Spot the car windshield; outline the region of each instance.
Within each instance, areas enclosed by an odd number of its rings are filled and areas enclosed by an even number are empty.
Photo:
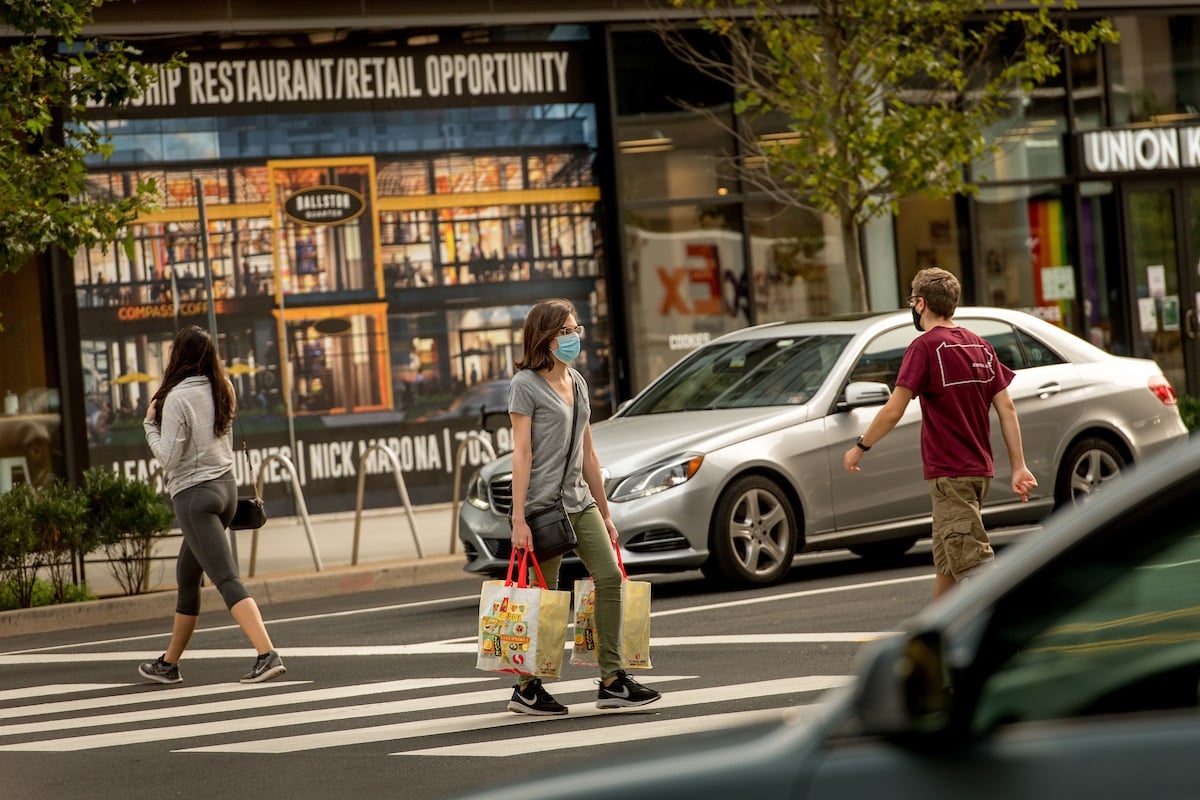
[[[623,415],[628,416],[699,410],[804,404],[825,380],[850,339],[850,335],[810,335],[720,342],[704,347],[684,359],[631,403]]]

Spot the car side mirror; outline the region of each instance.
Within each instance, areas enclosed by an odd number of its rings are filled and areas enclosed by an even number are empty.
[[[946,730],[949,723],[951,697],[941,638],[935,631],[883,640],[868,656],[855,699],[855,710],[864,734],[897,737],[905,737],[938,734]]]
[[[489,433],[493,434],[510,424],[510,418],[507,411],[489,411],[486,406],[480,406],[480,428]]]
[[[885,404],[890,397],[891,391],[886,383],[878,382],[854,381],[847,385],[844,396],[845,407],[853,408]]]

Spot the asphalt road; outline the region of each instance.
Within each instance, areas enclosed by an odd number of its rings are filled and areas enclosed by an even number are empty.
[[[819,701],[822,690],[843,683],[863,642],[885,634],[929,601],[934,581],[926,542],[902,561],[882,569],[843,552],[805,557],[782,585],[751,591],[721,591],[693,573],[649,576],[653,584],[652,669],[634,677],[664,692],[663,700],[644,709],[596,712],[594,670],[567,665],[551,689],[572,711],[567,717],[532,718],[504,711],[513,678],[473,668],[479,579],[275,606],[266,621],[290,671],[279,680],[247,688],[236,681],[253,662],[253,652],[227,615],[204,616],[182,664],[182,686],[141,684],[135,664],[156,657],[166,644],[169,619],[0,639],[0,797],[124,799],[132,796],[397,797],[443,798],[517,778],[547,761],[620,759],[623,752],[687,733],[720,731],[741,720],[776,716],[781,709]]]

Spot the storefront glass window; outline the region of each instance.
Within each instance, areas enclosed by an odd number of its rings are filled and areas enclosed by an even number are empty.
[[[1139,15],[1114,17],[1113,22],[1121,41],[1109,47],[1113,119],[1113,124],[1119,126],[1140,123],[1172,123],[1200,117],[1200,50],[1195,46],[1200,37],[1200,15]]]
[[[1118,238],[1113,234],[1118,228],[1119,214],[1113,185],[1109,183],[1083,183],[1080,188],[1081,195],[1079,229],[1082,250],[1080,256],[1082,288],[1079,294],[1083,302],[1084,336],[1094,344],[1113,353],[1127,354],[1131,351],[1123,336],[1125,312],[1125,305],[1118,300],[1117,291],[1122,284],[1120,272],[1123,261],[1118,250]]]
[[[627,211],[625,233],[628,264],[628,314],[636,347],[633,361],[634,391],[640,390],[682,356],[711,339],[749,324],[747,287],[740,216],[737,205],[700,206],[680,205]]]
[[[1067,52],[1066,57],[1069,66],[1072,95],[1071,99],[1074,116],[1073,125],[1076,131],[1092,130],[1108,127],[1108,113],[1101,50],[1097,49],[1086,53]]]
[[[1066,91],[1062,74],[1027,94],[1015,94],[1009,98],[1008,114],[984,132],[989,141],[997,146],[998,150],[973,164],[970,171],[973,181],[1003,181],[1064,176],[1066,167],[1063,147],[1064,135],[1067,131],[1066,108]]]
[[[934,199],[916,196],[904,199],[899,203],[900,209],[895,219],[895,226],[899,272],[899,285],[904,295],[908,295],[908,290],[917,271],[924,268],[938,266],[962,277],[958,222],[953,199]],[[903,304],[899,296],[896,300],[897,308]]]
[[[835,219],[810,210],[781,207],[774,203],[760,201],[747,204],[746,216],[750,232],[751,271],[753,276],[754,322],[789,321],[819,318],[850,307],[840,236]]]
[[[52,345],[45,337],[43,293],[50,291],[35,268],[27,267],[19,272],[0,275],[0,366],[0,488],[18,483],[46,486],[56,478],[65,477],[59,379],[54,367],[58,362],[51,353]],[[85,391],[96,389],[96,381],[85,380]]]
[[[1064,203],[1058,186],[985,187],[980,190],[976,203],[980,261],[975,278],[979,303],[1023,310],[1065,328],[1071,327],[1078,296],[1068,240]]]
[[[623,197],[631,201],[658,198],[694,198],[714,196],[733,190],[735,183],[723,167],[726,158],[734,152],[733,138],[700,112],[685,110],[684,105],[706,109],[722,118],[727,125],[731,120],[731,90],[672,57],[656,33],[649,31],[615,32],[612,37],[617,115],[618,172]]]
[[[107,161],[95,156],[88,162],[95,168],[136,165],[152,166],[166,161],[191,162],[231,161],[240,159],[299,158],[322,155],[396,154],[487,147],[502,149],[580,145],[596,140],[594,106],[576,103],[533,106],[486,106],[455,109],[418,109],[398,111],[349,111],[342,113],[249,115],[171,119],[137,119],[97,121],[98,127],[111,137],[114,153]]]

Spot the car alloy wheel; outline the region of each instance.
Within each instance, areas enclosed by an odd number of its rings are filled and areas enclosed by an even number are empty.
[[[743,584],[765,585],[779,581],[790,568],[796,548],[798,531],[790,501],[784,491],[772,480],[759,476],[747,476],[734,481],[723,493],[716,506],[710,538],[712,567],[705,572],[715,572],[728,581]]]
[[[1072,445],[1062,462],[1056,485],[1056,506],[1076,506],[1090,498],[1102,485],[1119,476],[1127,462],[1118,450],[1106,440],[1096,437],[1088,437]]]

